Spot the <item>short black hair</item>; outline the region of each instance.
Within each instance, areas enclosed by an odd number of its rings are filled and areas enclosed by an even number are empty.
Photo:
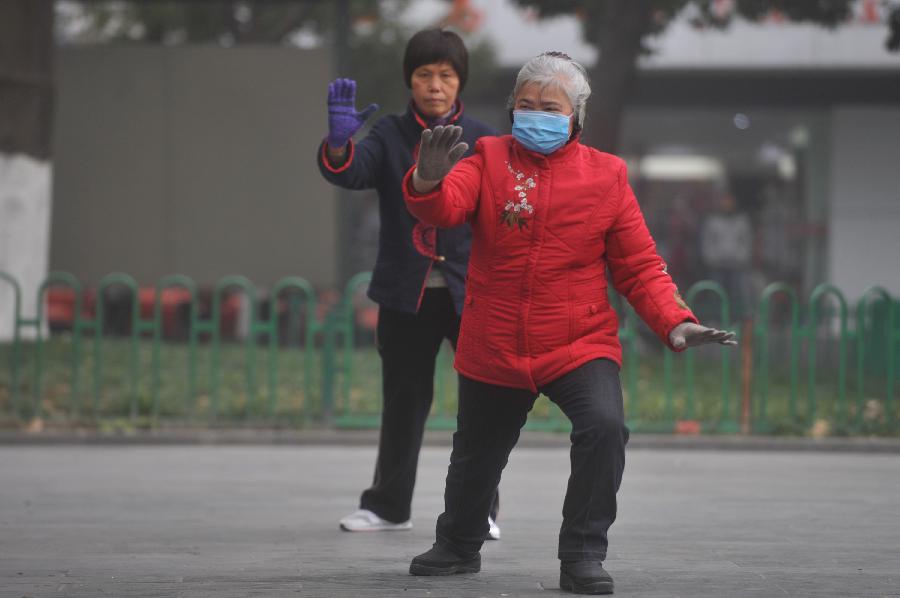
[[[452,65],[458,76],[460,82],[459,91],[463,90],[467,79],[468,71],[468,52],[462,39],[456,33],[436,28],[419,31],[411,37],[406,46],[403,62],[404,77],[407,87],[411,87],[411,78],[414,71],[421,66],[429,64],[448,62]]]

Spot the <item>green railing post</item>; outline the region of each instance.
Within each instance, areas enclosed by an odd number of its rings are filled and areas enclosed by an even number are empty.
[[[306,410],[306,406],[307,402],[311,401],[314,394],[314,375],[313,360],[317,351],[316,339],[324,324],[318,320],[318,313],[319,305],[314,292],[311,296],[313,303],[308,306],[306,317],[304,368],[304,402],[305,418],[314,416]],[[320,391],[320,401],[322,400]]]
[[[139,322],[140,318],[139,309],[138,285],[134,278],[124,273],[112,273],[102,277],[97,290],[97,306],[94,330],[94,356],[95,360],[94,369],[94,418],[98,415],[102,377],[101,339],[103,333],[104,315],[104,291],[109,287],[116,285],[124,286],[132,293],[131,306],[131,327],[129,355],[129,391],[130,415],[133,420],[137,415],[138,340],[139,336]]]
[[[768,416],[767,411],[770,376],[768,335],[770,321],[771,301],[774,296],[781,294],[788,296],[791,311],[790,352],[790,381],[789,412],[792,423],[796,423],[798,418],[797,405],[799,382],[799,340],[800,336],[799,315],[799,304],[796,292],[784,283],[776,282],[768,285],[764,290],[760,300],[754,335],[757,340],[756,394],[757,398],[756,419],[764,426],[768,426]]]
[[[266,415],[271,416],[274,408],[275,387],[274,372],[272,365],[276,358],[277,340],[277,318],[273,325],[271,319],[264,321],[259,319],[257,311],[255,309],[248,327],[250,363],[252,367],[251,374],[248,380],[248,386],[252,387],[254,402],[258,389],[256,385],[256,368],[257,362],[256,357],[258,336],[265,334],[268,338],[266,353],[267,366],[266,385],[267,404],[265,409]]]
[[[323,325],[324,341],[322,368],[322,416],[324,421],[331,424],[335,415],[336,348],[335,344],[337,309],[331,308],[325,316],[325,320]]]
[[[664,397],[665,404],[664,407],[664,417],[665,423],[670,425],[670,429],[674,429],[675,416],[674,393],[674,354],[670,351],[666,350],[663,354],[663,375]]]
[[[888,368],[887,391],[887,403],[886,407],[888,415],[888,420],[892,425],[896,420],[896,413],[894,403],[894,392],[896,376],[897,358],[896,348],[900,340],[900,330],[897,325],[900,320],[900,301],[892,301],[888,314],[888,328],[889,330],[887,352]]]
[[[43,369],[44,363],[42,325],[44,321],[44,306],[46,299],[45,294],[50,287],[67,287],[74,293],[75,299],[73,319],[72,377],[72,385],[70,391],[70,412],[76,419],[80,419],[81,411],[80,386],[80,361],[81,355],[80,346],[83,321],[81,317],[83,289],[82,285],[78,279],[68,272],[50,272],[38,289],[37,298],[35,325],[37,330],[36,335],[36,372],[35,394],[39,405],[42,399],[43,391]]]
[[[886,374],[887,392],[885,403],[886,412],[890,411],[890,381],[894,368],[892,351],[894,328],[893,316],[894,308],[894,300],[885,288],[877,286],[867,288],[857,303],[856,312],[857,370],[856,427],[861,426],[864,408],[865,383],[866,375],[865,369],[866,315],[867,308],[880,300],[886,304],[887,315],[886,340],[886,350],[888,357]],[[874,333],[874,326],[871,331]]]
[[[292,289],[298,291],[303,295],[307,314],[306,321],[306,333],[304,351],[304,397],[303,408],[305,412],[312,396],[312,372],[314,345],[316,301],[314,290],[308,281],[300,277],[292,276],[283,278],[276,283],[271,292],[270,299],[269,322],[269,403],[268,410],[270,418],[274,413],[278,376],[277,342],[278,326],[278,298],[282,292]],[[292,323],[297,322],[295,318],[295,309],[300,307],[292,298],[289,302],[288,320]]]
[[[843,294],[835,286],[828,284],[820,284],[812,292],[809,301],[808,313],[809,321],[807,328],[808,350],[808,379],[807,398],[810,420],[812,422],[816,413],[815,396],[816,365],[817,343],[817,332],[819,321],[819,303],[824,296],[831,295],[837,299],[839,304],[840,330],[838,376],[838,420],[841,424],[846,423],[846,355],[848,306]]]
[[[623,351],[623,362],[622,373],[625,379],[625,393],[628,398],[626,421],[633,419],[639,412],[638,384],[639,362],[637,350],[637,332],[634,320],[635,314],[631,307],[616,291],[611,285],[606,288],[608,302],[615,310],[619,323],[618,335]]]
[[[20,415],[19,393],[20,395],[19,380],[20,336],[21,316],[21,290],[17,281],[9,274],[0,270],[0,280],[6,281],[12,288],[14,296],[13,323],[13,338],[12,351],[10,356],[11,406],[14,419],[19,419]]]
[[[192,331],[198,308],[197,303],[197,285],[189,276],[175,274],[163,277],[157,283],[155,289],[153,320],[152,374],[151,383],[152,417],[155,422],[159,416],[159,411],[161,376],[160,367],[163,323],[162,318],[162,297],[165,290],[171,288],[182,288],[189,292],[190,298],[190,321],[189,326]],[[192,342],[189,351],[187,368],[188,386],[188,413],[192,414],[193,410],[196,388],[196,345]]]
[[[639,410],[639,398],[638,385],[639,363],[637,348],[637,332],[634,319],[636,317],[633,310],[629,307],[624,307],[620,318],[624,323],[619,333],[624,352],[625,378],[626,387],[629,398],[629,410],[637,414]]]
[[[700,293],[709,292],[717,296],[720,304],[719,314],[721,327],[726,330],[730,328],[730,302],[726,292],[719,283],[707,280],[698,282],[692,285],[686,294],[686,302],[690,305],[694,305],[696,298]],[[721,419],[723,423],[735,424],[735,420],[731,412],[730,355],[728,351],[723,351],[721,361],[722,399],[722,410]],[[686,419],[690,420],[694,418],[695,386],[695,352],[688,350],[685,358],[687,395],[686,400]]]
[[[896,381],[897,365],[897,344],[900,343],[900,330],[897,325],[900,320],[900,301],[891,301],[891,308],[888,312],[888,330],[890,330],[888,337],[887,356],[888,364],[887,403],[888,419],[892,424],[896,424],[897,420],[897,411],[894,402],[894,385]]]
[[[201,320],[198,301],[193,307],[190,316],[189,347],[189,361],[196,362],[198,351],[199,337],[201,333],[209,335],[211,345],[214,337],[218,332],[219,322],[212,319]],[[191,419],[196,415],[199,386],[197,380],[198,367],[193,372],[189,384]],[[207,395],[207,420],[215,419],[212,397],[214,376],[207,377],[206,389]],[[212,366],[212,357],[213,349],[210,356],[210,374],[214,373],[217,366]]]
[[[434,381],[433,380],[434,389],[433,406],[434,404],[433,412],[442,416],[446,415],[447,405],[448,398],[447,398],[444,387],[446,382],[445,369],[447,360],[445,344],[442,342],[436,359]]]
[[[339,325],[343,339],[343,361],[342,365],[343,373],[343,381],[341,397],[344,416],[349,414],[354,378],[355,325],[355,307],[354,298],[358,289],[371,281],[371,272],[363,272],[355,275],[347,282],[341,304],[341,316]]]
[[[249,303],[250,319],[247,337],[245,341],[245,377],[247,393],[245,401],[245,416],[249,417],[255,402],[256,395],[255,380],[255,346],[257,311],[257,300],[255,287],[246,277],[238,275],[230,275],[224,277],[217,282],[213,292],[212,315],[211,319],[212,327],[212,333],[211,388],[211,406],[213,420],[218,416],[220,364],[220,325],[221,303],[224,291],[231,287],[238,287],[243,291]]]

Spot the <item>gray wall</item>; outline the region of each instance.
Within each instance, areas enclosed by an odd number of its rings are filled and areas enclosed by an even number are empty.
[[[269,285],[288,274],[302,275],[318,287],[336,284],[337,205],[334,189],[323,180],[314,164],[315,149],[326,128],[325,90],[331,74],[331,61],[328,52],[271,47],[228,49],[209,47],[163,48],[158,47],[100,46],[61,49],[58,59],[58,89],[54,146],[55,163],[50,269],[70,271],[92,286],[106,273],[122,270],[135,276],[140,284],[152,284],[164,274],[183,273],[206,285],[227,274],[243,274],[259,285]]]
[[[849,299],[857,299],[869,285],[882,285],[894,296],[900,296],[900,172],[900,107],[846,106],[834,110],[833,117],[830,221],[830,280],[847,294]]]

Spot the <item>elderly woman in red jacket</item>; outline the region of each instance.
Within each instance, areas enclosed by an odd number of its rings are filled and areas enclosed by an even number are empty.
[[[418,219],[445,228],[471,223],[473,242],[455,367],[461,373],[458,422],[445,489],[445,511],[438,517],[434,548],[414,558],[409,572],[418,576],[478,572],[487,517],[502,470],[539,392],[558,405],[572,423],[571,470],[563,511],[558,550],[561,588],[578,593],[612,593],[613,581],[601,565],[607,554],[607,531],[616,517],[616,496],[624,467],[624,448],[628,438],[619,375],[621,359],[617,317],[608,300],[606,269],[610,270],[614,286],[667,346],[675,351],[703,343],[735,344],[734,334],[701,326],[681,297],[658,254],[628,180],[623,160],[579,143],[590,88],[584,68],[562,53],[550,52],[531,59],[519,72],[509,105],[513,120],[512,135],[477,140],[475,154],[459,162],[468,145],[460,142],[461,128],[452,126],[423,130],[417,164],[405,175],[404,192],[408,208]]]

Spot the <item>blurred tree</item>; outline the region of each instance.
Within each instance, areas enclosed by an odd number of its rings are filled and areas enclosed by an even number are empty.
[[[814,23],[827,27],[836,27],[848,21],[856,0],[512,0],[518,5],[532,9],[539,18],[570,14],[577,15],[583,24],[583,38],[598,50],[599,58],[591,73],[594,88],[603,92],[597,94],[590,107],[592,125],[585,131],[591,144],[607,151],[615,151],[618,145],[622,110],[631,90],[636,73],[638,57],[649,51],[646,45],[648,37],[661,33],[675,17],[688,9],[690,21],[695,27],[726,28],[734,18],[740,17],[753,21],[772,19]],[[891,23],[892,31],[900,30],[900,13],[896,29]]]
[[[133,0],[129,2],[81,1],[63,0],[58,15],[64,40],[76,43],[154,43],[172,45],[186,43],[211,43],[226,46],[254,43],[286,44],[304,47],[335,45],[338,75],[355,78],[359,85],[359,105],[378,102],[385,111],[400,111],[408,99],[408,91],[402,80],[402,57],[406,42],[412,32],[402,24],[401,16],[412,0],[336,0]],[[473,64],[479,64],[478,74],[473,73],[469,85],[472,90],[489,84],[495,57],[489,43],[483,42],[469,48]],[[436,19],[434,26],[449,26],[465,33],[467,22],[451,8],[447,15]],[[335,37],[346,38],[346,43],[335,43]]]
[[[335,17],[334,3],[318,0],[137,0],[128,1],[64,0],[59,3],[61,24],[72,41],[101,42],[128,42],[174,44],[183,43],[213,43],[227,46],[242,43],[274,43],[289,42],[294,34],[319,35],[330,29]],[[374,0],[346,0],[347,19],[378,17],[378,3]]]

